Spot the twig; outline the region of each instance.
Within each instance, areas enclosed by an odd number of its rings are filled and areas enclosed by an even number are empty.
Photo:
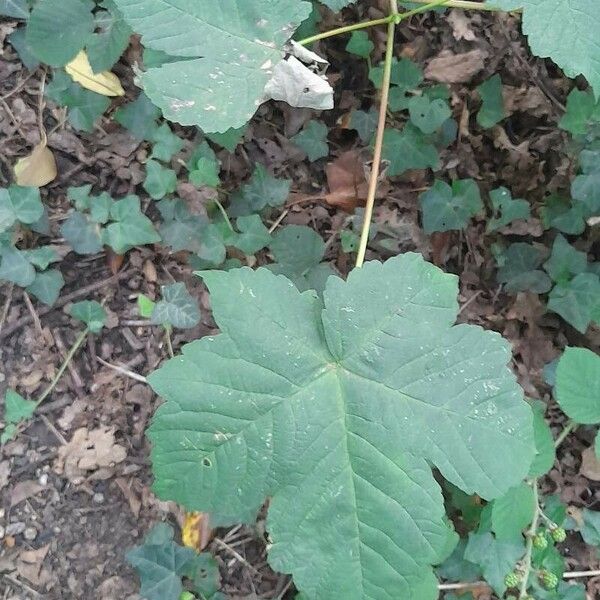
[[[114,365],[106,361],[99,357],[96,357],[96,360],[105,366],[130,378],[143,383],[147,383],[147,379],[143,376],[136,373],[122,366],[118,365]]]
[[[563,576],[564,579],[568,579],[583,578],[600,576],[600,570],[591,570],[589,571],[576,571],[564,573]]]
[[[524,599],[527,595],[528,582],[531,571],[531,566],[533,547],[533,543],[538,527],[540,516],[540,512],[538,488],[538,482],[537,478],[534,478],[531,483],[533,491],[533,502],[534,504],[533,517],[530,528],[527,533],[526,552],[523,561],[523,572],[522,579],[519,591],[519,599]]]
[[[220,547],[228,552],[251,571],[255,574],[259,574],[256,568],[249,563],[246,559],[230,546],[224,542],[220,539],[215,537],[213,541]]]
[[[10,283],[8,290],[7,295],[0,319],[0,334],[5,322],[12,302],[14,287],[14,283]]]
[[[271,226],[269,229],[269,233],[272,234],[275,230],[278,227],[289,212],[289,208],[286,208],[279,216]]]
[[[567,436],[579,426],[573,421],[569,421],[568,423],[559,435],[556,440],[554,445],[556,450],[560,446]]]
[[[15,578],[7,574],[4,574],[3,577],[5,579],[15,586],[25,590],[32,595],[37,598],[41,597],[39,593],[35,590],[26,584]]]
[[[112,277],[94,283],[79,289],[61,298],[51,307],[45,307],[40,309],[37,313],[39,316],[43,316],[67,304],[73,300],[85,296],[106,286],[131,276],[133,270],[129,270],[117,274]],[[4,339],[22,327],[32,322],[32,315],[26,315],[8,327],[0,335],[0,340]]]
[[[483,291],[479,290],[468,299],[461,307],[458,313],[459,314],[460,314],[473,302],[480,296],[482,292]]]
[[[43,336],[43,329],[38,315],[35,309],[27,292],[23,289],[23,297],[31,317],[36,329],[37,329],[41,336]]]

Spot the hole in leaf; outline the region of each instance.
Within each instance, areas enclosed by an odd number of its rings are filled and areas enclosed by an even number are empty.
[[[209,458],[205,457],[202,460],[202,464],[207,467],[212,467],[212,462]]]

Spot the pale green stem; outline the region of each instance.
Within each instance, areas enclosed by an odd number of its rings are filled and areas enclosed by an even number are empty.
[[[534,506],[532,523],[527,533],[526,552],[523,562],[523,578],[520,586],[519,599],[524,599],[527,595],[527,590],[528,582],[531,571],[531,566],[533,547],[533,541],[539,525],[540,513],[538,487],[538,482],[537,478],[534,478],[531,483],[533,491],[533,500]]]
[[[42,403],[52,391],[57,384],[62,375],[75,354],[85,340],[89,330],[86,326],[84,331],[79,335],[68,353],[64,361],[51,382],[36,402],[36,407]]]
[[[444,5],[445,7],[452,8],[456,8],[468,10],[500,11],[502,9],[482,3],[469,0],[447,0]],[[412,2],[422,4],[429,4],[428,0],[411,0]]]
[[[235,233],[235,231],[229,218],[225,209],[222,204],[217,197],[216,199],[215,197],[214,201],[217,206],[230,230]]]
[[[167,345],[168,353],[170,358],[174,358],[174,353],[170,332],[170,328],[169,326],[165,326],[165,336]]]
[[[561,433],[560,433],[555,442],[555,448],[558,448],[569,434],[576,429],[579,425],[572,421],[569,421]]]
[[[320,33],[298,41],[297,43],[303,45],[307,45],[323,39],[352,32],[358,30],[375,26],[389,24],[393,19],[391,14],[390,16],[383,18],[368,21],[342,27]]]

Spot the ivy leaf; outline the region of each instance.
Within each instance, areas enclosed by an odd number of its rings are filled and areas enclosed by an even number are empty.
[[[548,308],[558,314],[581,333],[585,333],[594,315],[600,295],[600,277],[593,273],[581,273],[568,282],[557,284],[550,293],[548,301]]]
[[[61,233],[68,243],[77,254],[94,254],[100,252],[103,247],[100,231],[98,224],[91,222],[88,217],[79,212],[74,211],[60,227]]]
[[[523,483],[510,489],[502,496],[493,501],[491,517],[492,521],[492,530],[496,535],[496,540],[503,541],[515,542],[521,545],[523,541],[522,530],[530,525],[533,517],[534,499],[534,493],[532,487],[525,483]]]
[[[477,115],[477,123],[485,129],[489,129],[501,121],[506,117],[502,92],[502,83],[499,73],[480,84],[477,88],[482,101],[482,105]]]
[[[33,415],[36,407],[36,403],[25,399],[19,394],[11,389],[7,389],[4,400],[5,404],[4,418],[6,422],[15,424],[28,419]]]
[[[470,533],[465,555],[465,559],[481,567],[485,579],[499,596],[501,597],[506,589],[504,582],[506,575],[513,570],[516,563],[525,553],[523,542],[505,541],[499,541],[489,532],[483,533]]]
[[[159,324],[168,327],[175,327],[183,329],[191,328],[198,324],[200,317],[200,312],[196,301],[187,290],[183,282],[180,282],[161,287],[162,299],[156,303],[151,319],[153,323]]]
[[[591,90],[581,91],[575,87],[569,94],[567,98],[566,111],[559,121],[559,126],[563,129],[575,135],[583,135],[587,133],[592,123],[600,120],[600,105],[596,100]]]
[[[530,205],[526,200],[520,199],[513,199],[510,191],[504,187],[500,187],[490,191],[490,198],[492,203],[494,216],[488,222],[487,229],[488,233],[504,227],[515,220],[526,219],[530,218]]]
[[[35,296],[42,302],[50,306],[54,304],[58,298],[61,290],[64,285],[64,279],[60,271],[56,269],[52,269],[41,273],[37,273],[33,282],[27,287],[27,291]]]
[[[600,28],[600,17],[596,0],[580,0],[576,3],[569,0],[494,0],[493,4],[508,11],[521,6],[523,10],[522,25],[523,31],[528,37],[529,44],[534,54],[543,58],[551,58],[571,79],[581,74],[585,76],[598,95],[600,91],[600,61],[597,56],[600,50],[597,33]]]
[[[303,150],[307,155],[310,161],[313,162],[321,158],[328,156],[329,152],[329,147],[327,141],[328,128],[322,122],[318,121],[312,120],[298,133],[291,137],[290,141]]]
[[[262,164],[257,164],[249,182],[242,187],[242,189],[233,196],[229,212],[233,216],[243,216],[258,212],[268,206],[275,207],[283,205],[288,198],[291,186],[291,180],[285,179],[276,179]]]
[[[155,307],[156,303],[144,294],[139,294],[137,297],[137,304],[139,313],[141,317],[146,318],[150,318]]]
[[[581,534],[585,543],[594,546],[600,546],[600,514],[598,511],[594,511],[584,508],[582,512],[583,521],[583,525],[581,529]]]
[[[34,71],[40,65],[40,61],[34,56],[26,41],[26,27],[22,27],[14,30],[7,38],[17,53],[21,61],[29,71]],[[0,0],[0,6],[2,6],[2,0]],[[8,0],[9,3],[15,0]],[[0,10],[0,14],[2,14],[1,8]]]
[[[171,247],[174,252],[178,252],[184,250],[188,250],[194,252],[199,252],[201,245],[200,238],[208,223],[207,219],[203,216],[195,215],[191,214],[184,200],[180,199],[174,200],[165,200],[158,203],[158,207],[162,215],[164,220],[159,229],[160,235],[164,243]]]
[[[359,29],[358,31],[353,31],[349,40],[346,46],[346,50],[350,53],[363,58],[368,58],[375,47],[374,43],[370,39],[368,33]]]
[[[24,187],[12,185],[8,188],[0,188],[0,233],[5,232],[14,225],[17,221],[26,224],[31,224],[36,222],[43,216],[44,208],[41,201],[39,189],[34,187]]]
[[[411,124],[406,124],[402,130],[392,129],[386,129],[383,142],[383,158],[389,162],[388,172],[390,176],[398,176],[411,169],[437,168],[439,164],[439,156],[435,146],[428,142],[421,132]]]
[[[552,288],[552,283],[548,275],[538,268],[544,260],[545,256],[544,252],[530,244],[518,242],[511,245],[497,257],[499,261],[499,269],[497,275],[498,282],[504,283],[507,291],[514,293],[522,291],[531,291],[539,294],[548,292]]]
[[[355,3],[358,0],[320,0],[321,2],[333,11],[337,12],[350,5]]]
[[[261,102],[263,91],[273,73],[273,68],[284,58],[284,46],[300,23],[310,16],[312,7],[310,3],[296,0],[284,0],[266,3],[262,0],[230,0],[226,7],[216,10],[213,0],[182,0],[175,5],[167,0],[147,0],[141,7],[138,0],[114,0],[117,6],[133,30],[141,34],[145,46],[183,59],[148,70],[140,76],[147,95],[160,107],[167,118],[185,125],[197,125],[204,131],[221,132],[244,125],[252,116]]]
[[[174,134],[167,123],[163,123],[160,127],[153,132],[152,137],[153,146],[151,156],[149,157],[166,162],[171,160],[172,156],[181,150],[184,145],[184,141],[178,136]]]
[[[108,108],[110,104],[109,98],[86,89],[74,81],[63,71],[54,71],[53,80],[46,86],[46,95],[57,104],[69,107],[68,120],[75,129],[89,132],[93,130],[94,124]]]
[[[95,5],[91,0],[39,0],[32,11],[28,23],[26,37],[27,43],[35,56],[44,63],[56,67],[64,66],[72,60],[83,48],[87,40],[94,29],[94,22],[92,11]]]
[[[201,157],[197,161],[193,170],[190,171],[189,175],[189,179],[192,184],[198,187],[205,186],[216,188],[220,185],[220,168],[216,160],[212,160],[205,157]]]
[[[170,527],[162,527],[156,526],[145,539],[142,545],[135,547],[126,554],[126,559],[137,571],[141,581],[141,595],[148,600],[179,600],[183,587],[181,581],[182,576],[187,575],[197,556],[193,549],[181,546],[172,541],[173,533]]]
[[[114,116],[115,120],[128,130],[134,137],[140,140],[151,140],[158,128],[156,121],[160,116],[160,109],[154,105],[144,92],[141,92],[135,101],[129,103],[115,111]]]
[[[271,240],[271,235],[259,215],[240,216],[236,222],[237,227],[240,233],[234,240],[233,245],[249,256],[254,254],[269,244]]]
[[[72,304],[70,311],[70,315],[74,318],[86,324],[87,328],[93,333],[99,333],[106,323],[107,315],[102,305],[95,301],[83,301]]]
[[[559,361],[556,374],[555,396],[558,403],[563,411],[577,423],[586,424],[595,424],[600,422],[600,405],[598,401],[600,397],[600,357],[591,350],[584,348],[576,348],[568,347],[565,351]]]
[[[230,128],[224,132],[221,133],[217,132],[206,132],[206,135],[209,140],[231,152],[233,152],[238,145],[242,140],[247,130],[247,125],[237,128]]]
[[[210,290],[214,317],[222,334],[185,345],[182,355],[149,376],[150,385],[165,399],[151,426],[156,493],[195,510],[210,511],[228,505],[232,519],[259,508],[267,495],[271,498],[267,525],[271,537],[270,564],[277,570],[291,574],[307,598],[381,599],[382,594],[396,598],[433,600],[439,593],[429,565],[446,558],[448,534],[441,492],[428,463],[466,491],[490,499],[506,492],[526,475],[534,452],[531,412],[508,366],[510,347],[498,334],[467,325],[452,326],[457,316],[457,278],[425,262],[420,255],[408,253],[383,263],[371,262],[352,272],[346,282],[330,276],[322,303],[313,293],[299,293],[288,280],[263,269],[203,272],[202,276]]]
[[[117,12],[112,0],[104,0],[101,4],[106,10],[98,10],[95,15],[95,31],[86,41],[86,50],[90,65],[94,73],[98,73],[110,70],[120,57],[128,46],[131,33],[130,29]]]
[[[587,254],[579,251],[569,244],[565,238],[559,234],[554,241],[550,258],[543,264],[546,271],[555,282],[567,284],[575,275],[586,272],[588,267]]]
[[[175,191],[177,187],[177,177],[175,171],[165,167],[155,160],[150,159],[146,163],[146,177],[144,181],[143,186],[152,199],[159,200],[165,197],[166,195]]]
[[[440,99],[431,100],[426,96],[414,96],[408,102],[408,108],[411,122],[425,134],[431,134],[441,127],[442,125],[452,114],[448,105],[444,100]]]
[[[404,91],[412,90],[418,87],[423,80],[423,70],[415,63],[407,58],[397,59],[393,57],[391,71],[391,85],[397,86]],[[383,80],[383,75],[384,69],[382,62],[380,65],[371,69],[368,76],[377,89],[381,89]]]
[[[369,111],[355,110],[351,113],[349,127],[357,131],[360,138],[364,143],[369,143],[372,138],[377,126],[378,118],[378,112],[375,108],[371,108]]]
[[[483,209],[479,188],[473,179],[454,181],[451,186],[440,180],[436,180],[431,189],[424,193],[420,197],[423,219],[423,227],[426,233],[431,233],[435,231],[446,231],[465,228],[468,224],[469,220]]]
[[[579,202],[573,204],[568,200],[555,195],[552,195],[545,199],[545,204],[541,209],[541,216],[545,229],[554,228],[564,233],[572,235],[579,235],[585,230],[586,226],[585,218],[587,214],[587,210],[583,204]]]
[[[62,260],[55,247],[51,246],[43,246],[35,249],[21,251],[23,256],[32,264],[40,270],[44,270],[53,262],[57,262]]]
[[[27,259],[24,253],[11,246],[0,248],[0,280],[4,280],[15,283],[21,287],[26,287],[32,284],[36,275],[34,268]]]
[[[306,226],[288,225],[277,232],[270,246],[276,264],[267,266],[274,273],[284,275],[293,282],[296,287],[301,291],[313,289],[321,293],[325,287],[327,278],[334,273],[329,265],[320,263],[324,256],[325,250],[325,245],[321,237],[312,229]]]
[[[571,186],[571,193],[574,198],[584,204],[590,214],[600,214],[600,151],[583,150],[580,155],[580,161],[582,173],[576,177]]]
[[[118,254],[123,254],[135,246],[159,242],[161,239],[150,219],[141,212],[139,196],[130,195],[114,203],[111,208],[110,215],[114,222],[108,225],[103,232],[102,238],[105,244],[109,246]]]

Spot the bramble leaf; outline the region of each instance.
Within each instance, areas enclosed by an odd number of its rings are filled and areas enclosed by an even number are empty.
[[[520,199],[513,199],[509,190],[504,187],[500,187],[489,192],[493,208],[494,215],[488,222],[487,231],[494,231],[507,225],[514,220],[527,219],[530,217],[530,205],[526,200]]]
[[[600,359],[598,355],[589,349],[568,347],[565,351],[560,360],[557,367],[555,393],[556,399],[562,410],[577,423],[588,424],[594,424],[600,422]]]
[[[104,326],[107,318],[106,312],[100,303],[96,301],[81,301],[71,305],[70,313],[72,317],[86,324],[89,330],[94,333],[99,333]]]
[[[531,477],[539,477],[546,474],[552,467],[555,457],[555,453],[554,440],[550,429],[545,419],[545,404],[540,401],[534,401],[532,405],[534,416],[534,435],[536,450],[536,456],[532,464],[528,475]]]
[[[162,325],[166,327],[170,326],[185,329],[193,327],[200,321],[200,312],[196,301],[187,290],[183,282],[179,282],[161,287],[162,299],[156,303],[151,318],[154,323]]]
[[[429,566],[448,555],[448,533],[441,492],[430,470],[429,462],[465,491],[489,499],[503,494],[526,475],[533,455],[532,415],[508,366],[510,347],[498,334],[467,325],[453,326],[457,315],[457,278],[425,262],[419,254],[405,254],[381,263],[371,262],[352,272],[346,281],[330,276],[322,303],[313,292],[299,293],[288,280],[261,268],[202,273],[211,293],[214,318],[222,333],[187,344],[179,356],[150,376],[150,384],[167,401],[159,408],[149,433],[152,440],[156,492],[193,510],[216,511],[227,505],[231,519],[245,518],[269,496],[270,562],[275,569],[291,574],[307,598],[346,598],[350,600],[374,600],[383,597],[423,600],[438,598],[437,584]]]
[[[263,93],[276,65],[284,58],[284,46],[300,23],[311,14],[311,3],[295,0],[266,1],[262,0],[226,0],[215,4],[213,0],[147,0],[141,5],[138,0],[114,0],[117,6],[132,29],[141,35],[145,46],[183,59],[146,70],[140,77],[147,95],[160,107],[167,118],[185,125],[197,125],[207,132],[212,131],[221,132],[244,125],[252,116],[263,99]]]
[[[453,181],[452,186],[440,180],[436,180],[431,189],[424,193],[420,197],[423,219],[423,227],[426,233],[431,233],[435,231],[447,231],[457,229],[462,229],[468,225],[469,220],[483,209],[483,205],[477,183],[471,179]]]
[[[534,498],[533,488],[525,482],[508,490],[508,492],[494,501],[492,507],[491,517],[492,523],[492,530],[496,535],[496,539],[500,541],[508,541],[522,543],[522,530],[526,528],[531,522],[533,518]]]
[[[528,42],[534,54],[543,58],[550,57],[571,79],[581,74],[585,76],[597,95],[600,95],[600,45],[597,34],[600,27],[600,16],[596,0],[493,0],[492,4],[507,10],[523,8],[522,26],[523,31],[528,37]]]

